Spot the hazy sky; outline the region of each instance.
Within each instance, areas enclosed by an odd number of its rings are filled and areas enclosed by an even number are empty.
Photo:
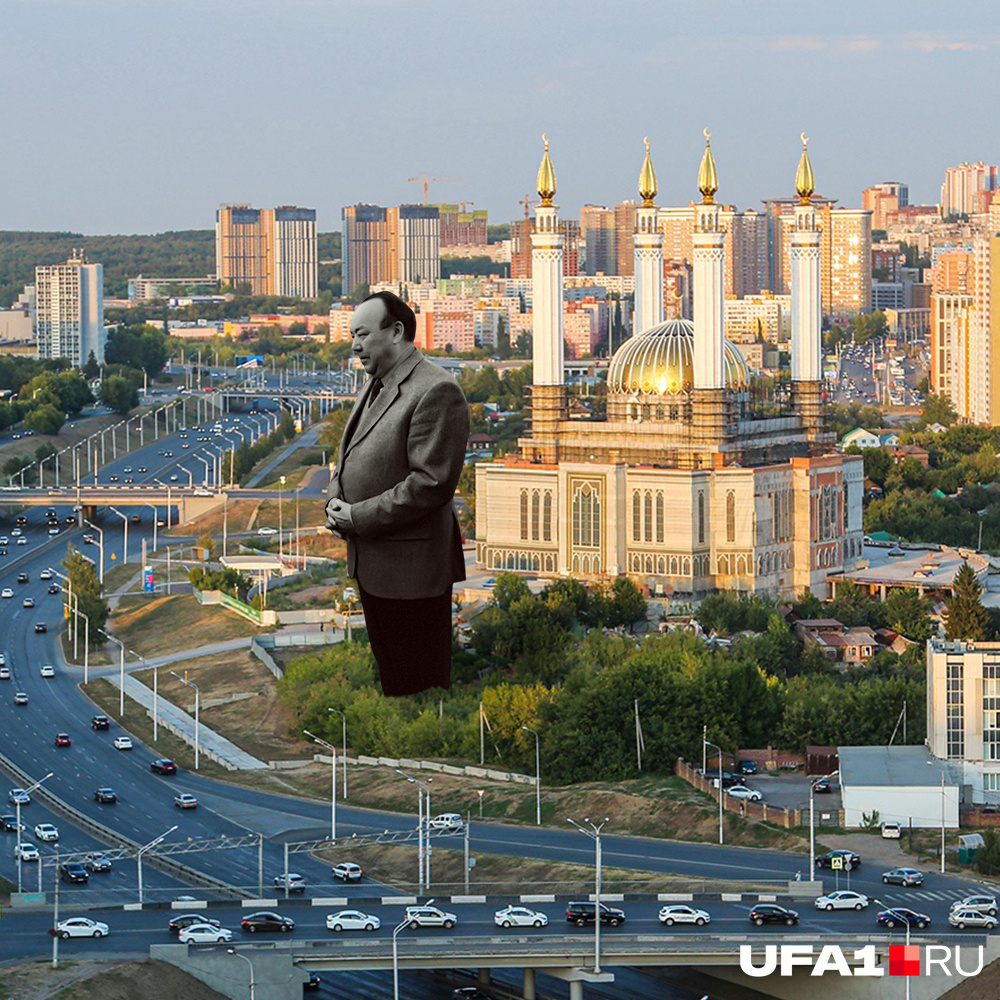
[[[92,234],[212,227],[219,202],[315,206],[321,230],[340,229],[340,207],[360,201],[388,205],[422,200],[422,189],[406,179],[421,174],[460,178],[431,182],[431,201],[472,201],[500,223],[523,214],[517,200],[533,189],[544,130],[549,134],[563,215],[576,214],[583,203],[609,203],[635,196],[645,134],[650,137],[662,204],[684,204],[693,197],[705,126],[712,131],[722,200],[744,208],[792,191],[801,131],[808,133],[819,193],[859,207],[862,187],[888,179],[908,181],[913,202],[936,202],[945,167],[965,161],[1000,159],[995,79],[1000,47],[1000,8],[990,0],[503,0],[0,0],[0,106],[5,114],[0,170],[0,229],[71,230]]]

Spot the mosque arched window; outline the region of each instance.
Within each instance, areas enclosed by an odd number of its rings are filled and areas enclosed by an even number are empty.
[[[528,490],[522,490],[520,496],[520,537],[523,541],[528,539]]]
[[[552,541],[552,491],[545,491],[543,499],[542,526],[542,536],[544,541]]]
[[[663,543],[665,535],[664,498],[662,491],[656,493],[656,539],[657,543]]]
[[[538,541],[540,530],[540,495],[538,490],[533,490],[531,500],[531,538]]]
[[[699,544],[704,544],[705,540],[705,504],[704,493],[699,491],[697,495],[697,538]]]
[[[632,497],[632,535],[633,541],[638,542],[641,540],[641,496],[640,491],[634,489]]]
[[[653,503],[651,491],[647,490],[644,495],[644,539],[647,543],[652,541],[653,521]]]
[[[596,490],[590,483],[584,483],[575,492],[572,505],[572,533],[574,546],[599,547],[601,543],[601,502]]]
[[[732,490],[728,490],[726,496],[726,532],[727,542],[732,543],[736,542],[736,513],[735,492]]]

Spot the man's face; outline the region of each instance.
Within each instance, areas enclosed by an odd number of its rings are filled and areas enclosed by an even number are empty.
[[[373,377],[384,378],[393,367],[405,348],[402,323],[395,322],[382,329],[382,323],[386,316],[386,306],[380,299],[373,299],[361,304],[354,314],[351,324],[354,354],[359,357],[366,372]]]

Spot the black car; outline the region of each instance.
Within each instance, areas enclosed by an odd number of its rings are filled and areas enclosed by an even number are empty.
[[[595,903],[588,901],[568,902],[566,912],[566,921],[582,927],[595,921]],[[601,903],[601,923],[613,926],[624,923],[626,919],[624,911]]]
[[[177,766],[172,760],[166,759],[160,759],[153,761],[150,765],[150,770],[154,773],[165,775],[174,775],[177,771]]]
[[[60,586],[57,584],[50,584],[47,588],[48,594],[60,594]]]
[[[322,981],[320,976],[314,972],[309,972],[309,979],[303,983],[303,989],[312,991],[319,989]]]
[[[905,907],[895,907],[878,913],[876,919],[878,925],[891,929],[898,926],[903,927],[909,926],[919,929],[923,929],[931,924],[931,919],[928,915],[919,913]]]
[[[87,883],[89,880],[89,874],[86,868],[78,862],[61,864],[59,868],[61,880],[70,883]]]
[[[28,573],[24,572],[20,572],[17,577],[17,582],[20,584],[29,582],[29,577]]]
[[[94,791],[94,800],[99,803],[104,804],[113,804],[117,802],[117,794],[112,788],[106,787],[101,787]]]
[[[34,626],[34,633],[47,633],[47,624],[43,622],[36,622]]]
[[[749,913],[749,919],[758,926],[768,923],[779,923],[789,925],[797,925],[799,917],[797,912],[776,904],[762,903],[754,906]]]
[[[92,718],[91,723],[92,729],[97,730],[110,730],[110,721],[108,717],[104,715],[97,715]]]
[[[861,865],[861,857],[855,852],[843,849],[838,849],[816,857],[816,868],[832,868],[832,863],[835,858],[840,858],[842,862],[842,870],[853,870]]]
[[[740,782],[740,779],[728,771],[723,770],[721,780],[724,788],[728,788]],[[717,769],[709,769],[704,772],[704,777],[710,781],[715,782],[719,780],[719,770]]]
[[[2,815],[0,818],[0,829],[4,832],[17,832],[17,823],[15,815]]]
[[[183,914],[170,919],[168,923],[168,929],[171,933],[178,934],[182,929],[195,924],[208,924],[215,927],[221,927],[221,923],[218,920],[212,919],[200,914]]]
[[[828,777],[823,777],[814,782],[812,788],[814,793],[831,793],[835,790],[833,784]]]
[[[758,766],[756,761],[752,760],[739,760],[736,765],[737,772],[742,775],[754,775],[758,773]]]
[[[261,931],[290,932],[294,930],[295,925],[293,920],[270,911],[259,911],[242,918],[241,925],[243,930],[250,933]]]

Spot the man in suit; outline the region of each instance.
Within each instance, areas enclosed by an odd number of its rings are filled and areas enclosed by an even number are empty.
[[[457,381],[439,366],[424,358],[414,345],[416,318],[407,304],[390,292],[378,292],[363,300],[350,323],[354,352],[369,375],[345,427],[326,507],[328,526],[347,541],[348,572],[357,582],[371,644],[386,695],[404,695],[450,684],[452,583],[465,579],[464,557],[453,497],[463,465],[469,430],[469,406]]]

